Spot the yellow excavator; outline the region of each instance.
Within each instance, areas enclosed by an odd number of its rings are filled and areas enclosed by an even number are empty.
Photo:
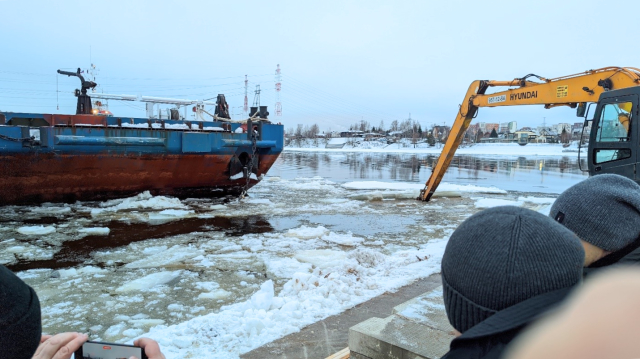
[[[585,128],[591,128],[588,147],[588,171],[590,175],[605,173],[616,173],[640,182],[640,175],[636,175],[636,165],[640,163],[638,152],[640,148],[640,127],[635,121],[640,118],[638,110],[640,94],[640,69],[625,67],[606,67],[581,73],[548,79],[532,74],[509,81],[499,81],[477,80],[471,84],[461,105],[442,152],[432,173],[418,199],[428,202],[436,190],[467,130],[472,119],[475,118],[480,107],[491,107],[525,105],[543,105],[547,109],[559,106],[567,106],[577,109],[577,117],[584,117],[583,136]],[[511,87],[506,90],[489,94],[484,94],[489,87]],[[595,103],[596,107],[592,118],[588,119],[590,106]]]

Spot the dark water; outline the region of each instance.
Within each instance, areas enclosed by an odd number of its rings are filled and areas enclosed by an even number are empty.
[[[286,151],[282,154],[268,175],[286,178],[321,176],[336,182],[363,181],[391,181],[425,183],[428,179],[437,160],[437,155],[429,154],[310,152]],[[570,186],[584,179],[588,175],[579,169],[577,157],[571,156],[532,156],[528,157],[518,156],[477,156],[465,155],[454,157],[450,167],[444,177],[443,182],[465,185],[470,184],[481,186],[494,186],[505,190],[524,192],[559,193]],[[582,167],[586,169],[586,161],[582,158]]]
[[[32,269],[43,268],[59,269],[71,267],[91,261],[91,255],[94,251],[122,247],[132,243],[149,239],[173,236],[190,233],[196,231],[222,231],[229,236],[270,232],[274,230],[269,221],[262,216],[228,218],[224,217],[204,218],[189,218],[156,225],[151,225],[147,223],[125,223],[118,221],[111,221],[100,224],[110,229],[110,233],[106,236],[90,235],[77,240],[63,242],[59,250],[51,259],[30,261],[22,261],[6,264],[9,269],[15,272]],[[45,222],[33,220],[25,220],[25,224],[59,223],[61,219],[54,222],[49,221]],[[73,217],[65,219],[73,222]]]

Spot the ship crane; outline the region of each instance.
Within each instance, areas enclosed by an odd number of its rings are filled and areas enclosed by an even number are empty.
[[[81,74],[81,70],[82,69],[78,68],[76,73],[72,72],[57,70],[59,74],[70,76],[74,76],[79,78],[81,82],[81,90],[76,89],[75,95],[78,99],[77,105],[76,114],[92,114],[92,109],[91,98],[87,94],[87,90],[95,88],[98,85],[92,81],[86,81]]]

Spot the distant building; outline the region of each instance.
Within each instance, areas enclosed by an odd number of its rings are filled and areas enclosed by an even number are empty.
[[[485,126],[485,133],[491,133],[491,131],[495,129],[496,133],[498,133],[500,129],[500,124],[496,123],[486,123]]]
[[[508,132],[508,123],[500,123],[499,129],[498,133],[503,134]]]
[[[465,140],[463,141],[468,141],[475,142],[476,137],[479,130],[479,125],[477,124],[470,124],[465,133]]]
[[[340,137],[363,137],[364,135],[363,131],[350,130],[348,131],[344,131],[340,132]]]
[[[543,143],[557,141],[558,134],[554,128],[550,127],[539,127],[538,134],[539,134],[536,140],[536,142],[545,142]]]
[[[508,132],[511,133],[515,133],[517,130],[517,122],[515,121],[510,121],[512,122],[508,122]]]
[[[560,123],[553,126],[553,127],[558,134],[561,134],[563,130],[570,133],[572,132],[572,125],[568,123]]]
[[[432,131],[432,135],[434,138],[438,140],[442,140],[448,137],[450,131],[450,127],[448,126],[434,126]]]
[[[538,134],[535,132],[529,127],[524,127],[519,130],[515,132],[515,138],[519,141],[517,142],[522,142],[526,143],[536,141],[537,137],[538,139]]]

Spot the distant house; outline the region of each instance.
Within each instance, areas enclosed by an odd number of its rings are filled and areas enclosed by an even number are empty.
[[[366,133],[365,132],[364,137],[366,141],[369,141],[377,139],[384,137],[384,135],[377,133],[370,132],[372,133]]]
[[[448,126],[434,126],[431,132],[432,136],[436,139],[440,141],[448,137],[450,131],[450,127]]]
[[[340,137],[364,137],[364,132],[362,131],[350,130],[348,131],[344,131],[340,132]]]
[[[552,142],[556,142],[558,137],[558,134],[556,130],[551,127],[540,127],[538,130],[538,136],[536,140],[536,142],[541,143]]]
[[[538,134],[529,127],[523,127],[523,128],[517,131],[515,131],[515,139],[519,142],[526,143],[530,142],[534,142],[538,139]]]

